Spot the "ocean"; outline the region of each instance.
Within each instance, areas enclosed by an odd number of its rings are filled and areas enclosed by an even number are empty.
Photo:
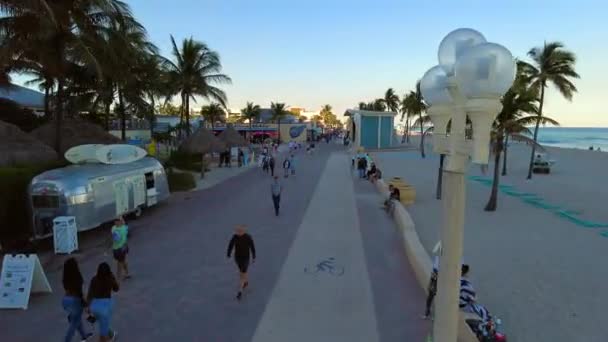
[[[598,147],[603,151],[608,151],[608,128],[583,128],[561,127],[539,127],[538,142],[542,145],[558,147],[562,147],[584,149],[589,149],[592,145],[596,150]],[[532,126],[531,130],[535,129]]]

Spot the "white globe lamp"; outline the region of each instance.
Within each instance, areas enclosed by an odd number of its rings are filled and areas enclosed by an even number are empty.
[[[450,119],[451,113],[452,100],[447,89],[448,79],[447,75],[442,66],[438,65],[431,68],[425,73],[420,82],[420,90],[425,101],[429,106],[427,112],[434,126],[434,135],[445,135],[447,126]]]
[[[459,57],[454,66],[454,76],[460,93],[467,99],[465,109],[473,124],[473,150],[472,159],[473,163],[488,164],[490,142],[490,136],[492,125],[501,108],[500,99],[511,86],[515,78],[516,66],[513,56],[505,47],[494,43],[482,43],[469,48]]]
[[[451,32],[443,38],[439,46],[438,53],[438,59],[439,63],[444,69],[448,76],[452,76],[454,71],[454,66],[457,60],[470,48],[476,45],[487,42],[486,41],[485,37],[478,31],[468,28],[461,28]]]

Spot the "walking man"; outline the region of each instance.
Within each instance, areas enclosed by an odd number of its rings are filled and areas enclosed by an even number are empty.
[[[290,159],[286,157],[283,163],[284,175],[285,178],[288,178],[289,174],[290,166],[291,166]]]
[[[269,166],[272,178],[273,176],[274,178],[275,161],[273,156],[270,156],[269,159]]]
[[[122,217],[118,217],[114,222],[114,225],[111,230],[112,238],[113,242],[112,246],[113,252],[113,256],[117,263],[117,277],[119,282],[125,279],[129,279],[130,277],[127,260],[126,260],[128,252],[128,246],[127,242],[128,236],[128,227]],[[124,279],[123,276],[123,270],[124,272]]]
[[[280,203],[282,188],[281,184],[279,182],[278,176],[274,176],[274,180],[272,184],[271,185],[271,193],[275,211],[275,216],[279,216]]]
[[[293,154],[291,154],[290,161],[290,167],[291,175],[294,176],[295,176],[296,171],[295,166],[296,166],[295,155]]]
[[[237,265],[239,272],[239,289],[236,298],[240,301],[244,289],[248,287],[248,277],[247,272],[250,261],[250,254],[254,263],[256,258],[256,253],[253,239],[250,235],[246,233],[246,225],[236,225],[236,232],[231,239],[228,246],[227,257],[230,258],[234,248],[234,259]]]

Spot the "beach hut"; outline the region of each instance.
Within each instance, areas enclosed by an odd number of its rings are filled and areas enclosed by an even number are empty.
[[[348,129],[351,140],[354,148],[362,147],[366,149],[379,149],[391,147],[393,143],[394,125],[394,118],[397,113],[391,112],[369,111],[348,109],[344,115],[350,119]]]
[[[226,144],[215,136],[212,132],[203,127],[201,127],[180,144],[180,150],[186,152],[194,154],[201,153],[202,155],[203,164],[201,170],[201,177],[204,177],[205,168],[206,168],[205,158],[206,154],[214,152],[220,152],[226,149]]]
[[[231,148],[232,147],[238,147],[247,145],[246,141],[241,134],[240,134],[234,129],[233,125],[228,125],[225,130],[222,131],[218,136],[219,139],[225,143],[227,147]]]
[[[0,167],[12,166],[22,164],[28,164],[50,162],[58,159],[57,154],[51,147],[36,139],[30,135],[22,131],[15,125],[0,121]]]
[[[62,155],[70,148],[76,146],[86,144],[112,144],[121,143],[120,139],[105,131],[102,127],[87,121],[75,119],[67,119],[62,122],[60,134],[61,134],[61,145],[59,153]],[[52,121],[32,131],[31,134],[34,137],[50,146],[55,146],[56,128],[55,123],[56,122]]]

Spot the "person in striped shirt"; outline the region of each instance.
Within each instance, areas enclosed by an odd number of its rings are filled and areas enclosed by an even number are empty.
[[[469,265],[463,264],[461,269],[462,273],[460,283],[460,287],[459,306],[462,311],[476,314],[484,321],[488,320],[490,317],[489,313],[486,308],[476,302],[476,292],[471,282],[468,278],[469,269],[470,269]]]

